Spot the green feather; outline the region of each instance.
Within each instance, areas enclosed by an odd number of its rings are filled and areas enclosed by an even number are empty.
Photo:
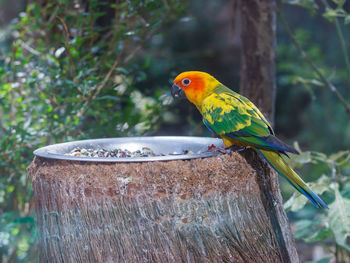
[[[296,150],[277,139],[274,135],[270,125],[255,105],[246,98],[230,90],[220,83],[214,90],[212,94],[205,98],[200,109],[203,116],[203,121],[208,128],[213,132],[221,136],[227,136],[237,140],[248,146],[279,151],[285,151],[294,153],[298,153]]]
[[[204,119],[217,134],[222,135],[239,131],[243,131],[254,136],[266,136],[270,135],[272,130],[269,124],[258,109],[251,103],[244,102],[246,99],[242,96],[230,90],[222,85],[218,85],[219,87],[209,96],[202,103],[201,111]]]

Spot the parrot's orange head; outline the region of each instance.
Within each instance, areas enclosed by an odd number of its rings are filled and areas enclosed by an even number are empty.
[[[198,71],[188,71],[180,74],[174,79],[173,84],[171,88],[171,92],[174,97],[187,98],[190,102],[194,103],[197,107],[200,106],[203,100],[206,96],[210,95],[211,92],[219,83],[214,77],[207,73]]]

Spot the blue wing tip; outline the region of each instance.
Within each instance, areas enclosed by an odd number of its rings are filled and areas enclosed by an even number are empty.
[[[310,193],[305,192],[307,191],[303,191],[305,196],[312,202],[315,207],[320,208],[324,208],[329,209],[328,205],[315,193],[310,189]]]
[[[317,200],[319,201],[318,206],[318,208],[324,208],[329,209],[328,205],[321,199]]]

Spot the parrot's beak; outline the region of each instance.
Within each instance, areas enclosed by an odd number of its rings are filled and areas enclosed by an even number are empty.
[[[186,96],[182,88],[177,85],[174,83],[171,88],[171,93],[174,98],[182,98],[182,99],[186,98]]]

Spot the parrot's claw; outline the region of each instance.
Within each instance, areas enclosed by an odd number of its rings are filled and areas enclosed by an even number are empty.
[[[244,150],[246,148],[243,146],[232,145],[226,148],[227,149],[228,149],[232,152],[240,152]]]
[[[212,146],[208,146],[208,150],[206,151],[211,152],[217,152],[223,154],[225,154],[229,152],[228,148],[223,147],[223,146],[221,147],[217,147],[213,145]]]

